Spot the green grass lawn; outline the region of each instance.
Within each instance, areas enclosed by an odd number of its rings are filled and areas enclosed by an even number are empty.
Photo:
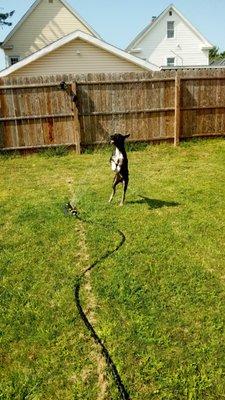
[[[91,272],[84,282],[81,292],[82,301],[93,324],[106,345],[133,400],[167,400],[171,399],[204,400],[225,399],[225,140],[220,139],[183,143],[178,149],[169,145],[149,146],[128,152],[130,167],[130,182],[125,207],[118,207],[121,194],[120,187],[112,205],[108,203],[113,176],[108,162],[110,149],[78,156],[73,153],[48,152],[26,156],[0,156],[1,207],[0,212],[0,254],[2,277],[2,347],[1,400],[33,400],[119,400],[117,390],[96,346],[83,324],[74,305],[73,288],[77,276],[94,260],[117,245],[120,240],[117,229],[124,231],[127,240],[121,249]],[[75,202],[83,218],[94,221],[94,225],[84,223],[63,213],[63,206],[69,198]]]

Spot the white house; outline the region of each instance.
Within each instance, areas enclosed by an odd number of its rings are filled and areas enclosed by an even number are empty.
[[[164,66],[184,66],[209,65],[209,51],[213,46],[177,9],[174,5],[170,5],[157,17],[153,17],[151,23],[146,26],[134,39],[127,48],[126,51],[138,57],[161,67]]]

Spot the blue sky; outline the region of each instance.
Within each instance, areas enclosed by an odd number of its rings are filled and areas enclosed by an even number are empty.
[[[100,35],[106,41],[114,45],[124,49],[128,44],[150,21],[152,16],[158,16],[171,2],[167,0],[87,0],[67,0],[73,7]],[[174,0],[173,3],[196,28],[213,44],[218,45],[221,51],[225,51],[225,0]],[[35,0],[0,0],[0,12],[7,12],[15,9],[15,13],[11,21],[15,24],[23,15]],[[5,27],[0,29],[0,41],[2,41],[12,28]],[[0,54],[0,69],[4,68],[4,59],[2,54]]]

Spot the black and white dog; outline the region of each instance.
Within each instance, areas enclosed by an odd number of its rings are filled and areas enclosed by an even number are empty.
[[[130,135],[115,134],[110,136],[110,143],[115,145],[115,148],[110,160],[112,171],[114,171],[115,175],[113,183],[113,190],[109,200],[109,202],[111,202],[114,196],[116,191],[116,187],[118,183],[122,183],[123,185],[123,191],[122,198],[120,204],[122,206],[124,202],[129,179],[128,162],[128,160],[125,148],[125,139],[129,137]]]

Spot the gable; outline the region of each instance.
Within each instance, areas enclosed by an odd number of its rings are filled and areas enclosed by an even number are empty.
[[[66,73],[79,74],[101,72],[143,72],[145,69],[133,63],[94,45],[79,38],[77,38],[46,55],[30,63],[16,71],[11,75],[20,76],[26,76],[49,75]]]
[[[159,32],[159,27],[160,25],[162,39],[165,38],[167,26],[166,25],[166,21],[172,21],[176,20],[176,29],[179,23],[179,28],[183,27],[185,31],[189,36],[194,38],[194,39],[199,41],[201,45],[208,49],[213,47],[208,41],[176,8],[174,5],[171,5],[166,9],[153,21],[142,30],[133,40],[128,46],[126,50],[129,51],[138,47],[139,44],[142,43],[146,36],[151,37],[155,34],[156,28]],[[181,30],[177,29],[177,33],[181,34]],[[161,27],[164,23],[163,28]],[[177,37],[178,39],[178,34]]]
[[[16,54],[23,58],[40,49],[73,31],[80,30],[89,34],[94,34],[94,30],[80,18],[76,14],[70,7],[67,7],[65,1],[59,0],[54,0],[51,2],[48,0],[40,0],[35,2],[25,16],[4,41],[4,47],[14,46],[10,53]]]
[[[141,42],[138,43],[138,47],[141,47],[142,51],[151,54],[158,49],[164,52],[168,51],[168,48],[178,53],[181,49],[185,51],[186,47],[192,46],[192,51],[200,51],[202,45],[203,45],[201,40],[179,16],[174,11],[172,16],[166,15],[157,23],[153,29],[142,38]],[[168,20],[174,22],[174,38],[167,38],[167,24]]]
[[[0,72],[0,77],[6,76],[12,74],[20,74],[20,70],[25,71],[23,70],[30,71],[31,66],[42,64],[43,59],[47,61],[46,69],[40,70],[36,74],[55,73],[63,73],[64,65],[67,68],[73,68],[75,74],[76,65],[82,66],[83,72],[87,72],[86,66],[90,69],[92,60],[89,56],[88,52],[80,52],[79,46],[78,48],[71,47],[71,53],[65,54],[62,52],[69,47],[68,45],[78,39],[90,45],[90,55],[91,53],[91,48],[95,48],[96,56],[95,63],[98,64],[102,72],[106,72],[103,68],[102,70],[104,58],[110,60],[110,56],[113,55],[113,60],[124,61],[123,65],[128,64],[130,68],[126,71],[132,71],[137,68],[140,70],[146,70],[150,71],[155,70],[160,70],[157,66],[149,62],[144,61],[127,53],[122,50],[111,45],[91,35],[89,35],[81,31],[75,31],[63,37],[14,64]],[[107,72],[113,72],[114,70],[113,65],[111,68],[109,62]],[[60,59],[56,58],[56,54],[60,54]],[[59,71],[60,65],[62,69]]]

